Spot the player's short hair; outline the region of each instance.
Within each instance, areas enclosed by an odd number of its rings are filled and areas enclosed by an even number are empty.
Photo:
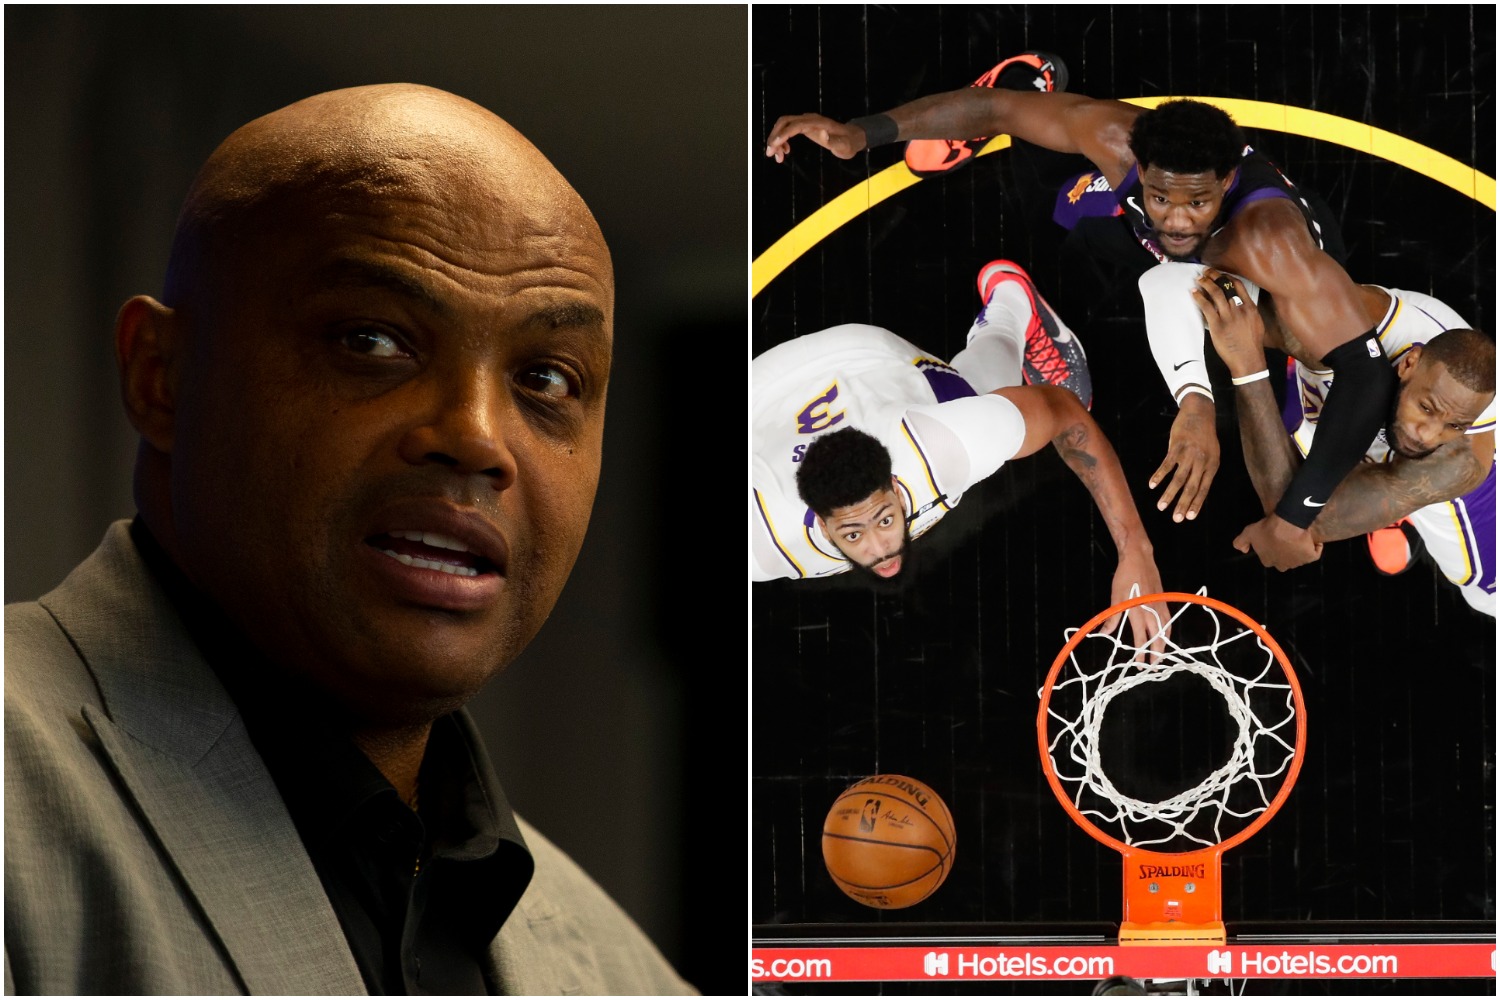
[[[1494,343],[1484,333],[1470,329],[1451,329],[1441,333],[1423,346],[1420,360],[1421,364],[1443,364],[1453,378],[1470,391],[1481,394],[1493,394],[1495,390],[1495,374],[1496,356]]]
[[[1173,100],[1161,104],[1137,117],[1130,132],[1129,146],[1141,168],[1152,166],[1175,173],[1191,174],[1212,171],[1216,177],[1223,178],[1240,163],[1245,145],[1245,135],[1227,113],[1212,105],[1192,100]]]
[[[819,517],[830,518],[834,510],[861,502],[880,490],[891,488],[892,462],[889,452],[877,438],[855,428],[846,428],[814,438],[807,448],[795,474],[799,496]]]

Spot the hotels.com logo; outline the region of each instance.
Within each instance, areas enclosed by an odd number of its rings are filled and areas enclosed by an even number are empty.
[[[947,953],[928,952],[923,959],[923,971],[928,977],[947,976],[949,967],[949,957]]]
[[[1230,975],[1232,970],[1232,962],[1231,953],[1227,950],[1210,950],[1207,957],[1209,975]]]

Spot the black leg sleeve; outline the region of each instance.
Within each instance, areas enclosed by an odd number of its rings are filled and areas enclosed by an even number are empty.
[[[1359,462],[1383,426],[1397,390],[1398,379],[1373,330],[1332,350],[1321,360],[1336,374],[1321,414],[1311,450],[1276,507],[1275,514],[1301,529],[1310,526],[1337,486]]]

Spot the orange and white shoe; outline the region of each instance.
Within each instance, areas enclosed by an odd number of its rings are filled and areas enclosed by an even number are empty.
[[[1029,51],[1002,61],[979,78],[970,86],[1037,92],[1059,92],[1067,90],[1067,68],[1058,57],[1043,52]],[[948,173],[972,161],[990,137],[960,140],[910,140],[905,147],[905,162],[912,173],[924,177]]]
[[[981,300],[987,304],[998,287],[1007,282],[1016,284],[1024,293],[1030,305],[1032,315],[1026,331],[1026,342],[1023,357],[1023,375],[1027,384],[1053,384],[1072,391],[1088,409],[1092,405],[1092,383],[1085,353],[1081,344],[1038,292],[1028,273],[1019,264],[1003,259],[987,263],[978,273],[977,286]]]

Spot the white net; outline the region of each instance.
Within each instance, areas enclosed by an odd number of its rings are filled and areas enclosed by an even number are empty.
[[[1053,684],[1048,704],[1048,749],[1054,772],[1080,813],[1107,834],[1130,846],[1165,852],[1194,850],[1224,842],[1268,809],[1296,757],[1296,705],[1293,688],[1276,657],[1256,633],[1233,618],[1205,604],[1175,600],[1167,604],[1166,620],[1150,605],[1143,605],[1153,634],[1142,645],[1133,644],[1125,615],[1113,632],[1096,632],[1080,638]],[[1122,772],[1120,759],[1108,764],[1110,742],[1101,737],[1112,705],[1127,697],[1138,704],[1157,694],[1148,685],[1198,686],[1200,705],[1175,708],[1188,724],[1175,730],[1177,746],[1148,744],[1135,763],[1209,756],[1209,763],[1197,762],[1198,774],[1228,746],[1227,757],[1192,786],[1153,800],[1120,790],[1120,784],[1141,786],[1143,775]],[[1222,700],[1223,710],[1203,711],[1203,683]],[[1183,738],[1196,729],[1219,729],[1218,739]]]

